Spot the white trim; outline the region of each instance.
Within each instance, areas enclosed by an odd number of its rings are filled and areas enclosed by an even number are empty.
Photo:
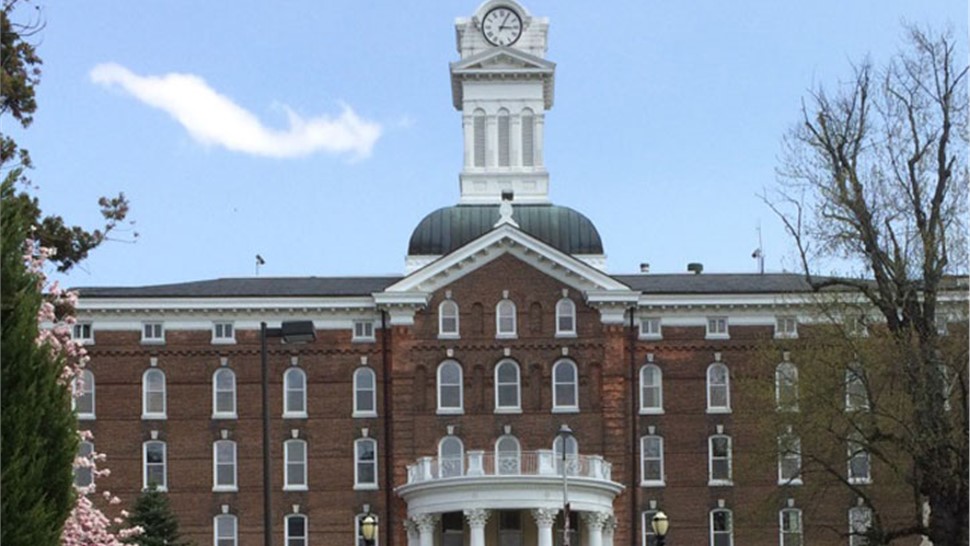
[[[725,315],[719,315],[717,316],[708,316],[706,321],[705,338],[710,340],[719,339],[723,340],[730,339],[730,326],[729,317]]]
[[[663,397],[663,371],[656,363],[649,362],[641,366],[638,376],[639,392],[639,414],[643,415],[652,414],[664,414]],[[646,386],[644,378],[647,368],[656,370],[655,378],[658,382],[650,388],[656,389],[658,405],[654,406],[646,406],[644,392]]]
[[[552,368],[551,380],[552,386],[552,410],[554,413],[559,412],[568,412],[570,413],[579,411],[579,379],[578,366],[572,359],[566,358],[561,358],[555,362]],[[567,365],[571,367],[573,374],[573,381],[562,383],[564,385],[572,385],[574,401],[571,405],[558,402],[557,387],[560,384],[557,378],[556,372],[560,365]]]
[[[797,521],[798,529],[797,533],[788,533],[791,534],[796,534],[800,537],[796,544],[805,544],[804,539],[804,529],[803,514],[801,509],[788,506],[779,510],[779,546],[785,546],[785,534],[784,530],[785,520],[784,516],[786,512],[792,512],[797,513]]]
[[[460,307],[454,300],[446,299],[439,304],[438,309],[438,339],[460,339]],[[444,324],[446,318],[454,320],[454,331],[446,331]],[[445,305],[454,310],[454,315],[445,316]]]
[[[307,397],[308,385],[308,378],[306,372],[301,368],[293,366],[285,370],[283,376],[283,411],[282,416],[285,418],[296,418],[300,419],[308,417],[307,408],[308,401]],[[299,375],[302,379],[302,388],[298,389],[291,389],[295,392],[301,392],[302,398],[302,410],[290,410],[290,390],[287,378],[291,375]]]
[[[237,419],[237,389],[236,374],[231,368],[225,367],[221,367],[213,372],[212,379],[212,419]],[[230,392],[232,400],[232,411],[220,411],[218,407],[218,400],[220,392],[225,393]],[[219,390],[217,376],[228,374],[231,379],[231,389]]]
[[[456,477],[464,476],[465,472],[465,463],[464,459],[465,453],[463,441],[459,437],[452,435],[448,435],[441,438],[438,443],[438,466],[439,478]],[[457,442],[459,449],[457,457],[450,456],[446,457],[443,448],[445,442],[453,442]],[[451,461],[453,460],[458,462],[458,472],[455,474],[445,472],[446,466],[446,461]]]
[[[733,485],[733,449],[731,436],[724,434],[713,434],[708,437],[708,463],[709,477],[708,486],[729,486]],[[727,464],[727,478],[714,478],[714,464],[715,460],[714,451],[714,439],[727,439],[726,457],[720,458],[718,460],[725,460]]]
[[[522,413],[521,375],[521,368],[517,362],[510,358],[502,358],[495,366],[493,373],[494,395],[494,413]],[[509,387],[513,383],[501,383],[499,377],[499,369],[506,364],[511,364],[515,371],[515,377],[514,384],[516,404],[509,406],[504,406],[500,405],[500,396],[501,386]]]
[[[649,434],[640,437],[640,485],[643,487],[652,487],[665,486],[665,463],[664,440],[662,436],[655,434]],[[652,458],[653,461],[659,461],[660,471],[660,475],[659,479],[646,479],[646,466],[647,460],[645,446],[646,440],[655,440],[659,441],[659,458]]]
[[[309,544],[309,520],[307,514],[297,513],[284,515],[284,523],[283,527],[284,531],[284,539],[283,546],[289,546],[289,542],[291,538],[297,538],[301,539],[303,544],[305,545]],[[295,519],[298,518],[303,519],[303,531],[304,533],[302,537],[291,537],[289,525],[291,519]]]
[[[577,306],[569,297],[563,297],[556,303],[555,310],[555,321],[556,337],[576,337],[578,329]],[[571,322],[571,327],[566,329],[561,328],[561,323],[563,319],[569,319]],[[568,309],[566,310],[560,309],[565,305]]]
[[[76,413],[78,420],[96,420],[96,380],[93,372],[88,369],[82,369],[75,379],[72,383],[72,407]],[[89,394],[90,398],[90,411],[80,411],[78,401]],[[81,381],[80,396],[78,396],[78,382]]]
[[[378,445],[376,440],[372,438],[359,438],[354,441],[354,490],[372,490],[379,489]],[[370,443],[373,447],[373,459],[369,462],[362,462],[360,457],[359,446],[365,443]],[[365,464],[373,467],[373,482],[361,482],[360,477],[360,465]]]
[[[164,323],[160,321],[147,321],[142,323],[141,336],[141,344],[164,344],[166,331]],[[152,330],[151,335],[147,335],[149,328]]]
[[[789,361],[785,361],[778,364],[775,369],[775,393],[776,409],[779,411],[786,411],[795,412],[799,411],[799,397],[798,368],[795,364]],[[782,379],[791,379],[786,383],[792,391],[791,393],[793,401],[788,405],[782,406]]]
[[[801,468],[802,470],[801,443],[800,438],[789,431],[778,436],[778,485],[802,485]],[[795,477],[787,478],[784,476],[783,465],[786,459],[797,460],[797,471]],[[789,452],[784,452],[784,445],[786,441],[790,443],[793,449]]]
[[[733,512],[729,509],[720,507],[710,510],[709,515],[709,533],[710,545],[714,546],[715,543],[714,538],[715,531],[714,530],[714,516],[715,512],[725,512],[728,516],[728,529],[726,532],[722,531],[718,534],[727,534],[729,537],[729,546],[733,546],[734,542],[734,537]]]
[[[232,522],[232,537],[231,537],[234,546],[238,545],[238,519],[236,515],[223,513],[216,515],[213,519],[213,545],[218,546],[220,538],[225,539],[230,537],[220,537],[219,532],[219,522],[220,520]]]
[[[517,307],[514,302],[507,298],[504,298],[495,305],[495,326],[496,338],[503,339],[512,339],[517,338],[517,328],[518,324]],[[511,319],[511,330],[502,329],[502,321]],[[508,315],[508,306],[511,306],[511,316]]]
[[[366,367],[359,367],[354,371],[352,384],[353,386],[353,406],[352,417],[356,418],[373,417],[377,417],[377,383],[376,374],[373,369]],[[359,410],[358,405],[361,400],[361,395],[369,392],[370,403],[373,408],[372,410]],[[369,374],[371,381],[371,387],[369,391],[362,389],[359,385],[359,377],[364,374]]]
[[[162,461],[159,463],[151,463],[156,466],[161,466],[162,470],[162,484],[156,483],[158,491],[167,491],[167,445],[165,441],[153,439],[143,442],[142,457],[143,490],[147,490],[150,484],[148,478],[148,467],[149,463],[147,459],[149,444],[157,444],[161,446]]]
[[[212,489],[215,492],[238,491],[238,456],[237,445],[235,441],[227,439],[221,439],[213,442],[212,455],[213,484]],[[219,484],[219,446],[231,446],[231,452],[232,458],[231,462],[232,480],[232,484]]]
[[[289,439],[284,442],[283,459],[284,472],[283,491],[303,491],[308,490],[308,474],[309,470],[308,457],[308,446],[306,441],[302,439]],[[302,470],[303,478],[302,483],[295,482],[291,483],[290,468],[291,464],[302,466]],[[302,447],[302,458],[291,461],[291,446],[296,446],[298,445]]]
[[[705,377],[707,401],[707,413],[711,414],[722,413],[731,413],[730,370],[724,362],[715,362],[709,365],[705,373]],[[712,388],[724,388],[725,394],[725,405],[712,405]],[[723,385],[711,383],[711,372],[715,367],[719,367],[725,370]]]
[[[167,419],[167,379],[164,371],[156,367],[148,368],[143,374],[142,379],[142,420],[162,420]],[[149,411],[148,386],[147,378],[149,374],[157,374],[161,375],[161,390],[150,391],[153,394],[160,394],[162,408],[161,411]]]
[[[451,359],[446,359],[439,364],[436,371],[437,414],[464,414],[463,395],[463,385],[464,375],[462,366],[457,360]],[[442,406],[442,387],[458,388],[458,402],[457,406]],[[446,385],[443,384],[441,378],[442,369],[447,365],[453,365],[458,371],[458,378],[457,383],[450,383]]]

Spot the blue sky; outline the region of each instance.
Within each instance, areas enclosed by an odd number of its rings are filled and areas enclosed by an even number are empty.
[[[32,152],[41,206],[81,225],[97,225],[97,197],[126,192],[138,242],[105,244],[67,278],[69,286],[138,285],[253,275],[255,254],[265,257],[261,276],[400,275],[411,231],[427,212],[457,203],[461,150],[460,115],[451,105],[448,63],[456,59],[453,19],[473,14],[479,1],[294,1],[38,2],[47,25],[38,39],[43,71],[34,125],[22,132],[6,120],[3,127]],[[962,41],[968,36],[966,0],[622,1],[592,3],[537,0],[524,2],[531,15],[550,17],[549,59],[557,63],[555,105],[546,115],[545,156],[554,203],[575,208],[593,219],[603,239],[610,273],[634,273],[644,261],[656,272],[683,272],[688,262],[700,261],[708,272],[753,272],[760,223],[769,272],[795,267],[783,229],[756,195],[774,183],[782,135],[798,120],[802,98],[819,83],[833,89],[866,54],[881,64],[904,44],[903,21],[940,28],[949,24]]]

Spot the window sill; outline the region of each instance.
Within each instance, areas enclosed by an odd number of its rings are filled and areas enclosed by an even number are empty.
[[[516,333],[500,333],[496,335],[496,339],[517,339],[517,336],[518,337]]]
[[[456,333],[439,333],[437,338],[441,340],[460,340],[460,334]]]
[[[287,492],[297,491],[295,492],[304,491],[308,491],[308,485],[286,485],[283,487],[283,491],[289,491]]]
[[[166,414],[142,414],[142,420],[166,420],[167,418]]]
[[[140,343],[143,345],[163,345],[165,344],[165,340],[163,339],[142,339]]]
[[[237,413],[214,413],[211,418],[214,420],[231,420],[238,419]]]
[[[234,345],[238,342],[234,338],[232,339],[212,339],[211,344],[214,345]]]
[[[167,486],[166,486],[155,484],[155,490],[161,492],[166,492],[168,491]],[[142,491],[144,492],[149,490],[151,486],[143,485]]]
[[[282,416],[283,419],[307,419],[309,415],[305,412],[293,412],[291,413],[283,413]]]
[[[652,480],[650,481],[641,481],[640,484],[641,487],[666,487],[665,481],[661,480],[660,481]]]
[[[378,417],[377,411],[368,411],[366,412],[353,412],[352,415],[353,418],[374,418]]]
[[[578,336],[576,332],[574,331],[571,331],[567,332],[556,332],[555,337],[556,338],[560,339],[565,338],[577,338]]]
[[[78,414],[76,418],[80,421],[92,421],[96,419],[95,415],[93,414]]]
[[[712,487],[716,487],[723,486],[729,487],[734,485],[732,480],[709,480],[708,486]]]
[[[872,482],[871,478],[847,478],[848,483],[855,485],[870,485]]]
[[[521,414],[523,410],[519,407],[514,408],[495,408],[494,413],[497,414]]]
[[[579,407],[553,407],[551,412],[555,414],[576,414],[580,413]]]
[[[361,337],[363,338],[352,338],[351,342],[354,343],[375,343],[377,338],[373,337],[369,337],[365,338]]]
[[[640,415],[661,415],[665,413],[663,408],[642,408],[638,411]]]
[[[238,486],[214,486],[212,489],[213,492],[221,493],[232,492],[238,492]]]
[[[437,415],[464,415],[464,410],[461,408],[438,408],[436,412]]]
[[[774,339],[797,339],[799,334],[795,333],[777,333],[777,331],[774,335]]]
[[[640,334],[638,337],[639,340],[661,340],[663,339],[662,334]]]
[[[789,480],[779,479],[778,482],[778,486],[798,486],[803,485],[803,481],[799,478]]]
[[[379,486],[376,484],[355,484],[353,489],[356,490],[379,490]]]
[[[733,411],[729,408],[708,408],[706,413],[709,414],[729,414]]]

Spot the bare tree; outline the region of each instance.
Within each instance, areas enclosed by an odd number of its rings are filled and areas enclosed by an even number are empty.
[[[848,420],[845,424],[870,454],[885,448],[887,442],[896,442],[886,459],[913,489],[912,521],[890,529],[873,522],[869,539],[882,544],[904,536],[925,535],[936,545],[968,545],[968,458],[970,422],[968,418],[966,340],[955,345],[941,335],[940,322],[955,318],[940,311],[943,298],[955,295],[965,313],[967,293],[966,227],[968,179],[967,68],[952,34],[909,28],[910,47],[879,70],[867,60],[855,68],[853,80],[832,93],[818,87],[803,104],[802,121],[786,135],[777,193],[764,199],[784,223],[795,244],[807,280],[821,293],[839,291],[844,302],[852,293],[879,319],[876,328],[887,333],[879,348],[881,362],[892,362],[893,370],[873,375],[870,387],[896,385],[906,400],[895,402],[887,419]],[[853,271],[821,276],[819,268],[848,263]],[[845,355],[843,364],[859,360],[858,355]],[[831,474],[845,473],[845,466],[835,465]],[[833,384],[842,390],[848,386],[842,381]]]

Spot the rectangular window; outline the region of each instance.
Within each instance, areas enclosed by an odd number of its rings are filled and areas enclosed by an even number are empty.
[[[788,508],[780,511],[779,516],[780,546],[803,546],[803,537],[802,514],[801,510],[793,508]]]
[[[90,486],[93,482],[93,472],[91,466],[74,465],[74,485],[81,488]],[[78,445],[78,452],[77,457],[86,459],[90,459],[94,451],[94,444],[88,441],[81,441]]]
[[[725,339],[729,338],[728,321],[728,317],[709,317],[707,321],[706,338],[711,339]]]
[[[284,483],[284,490],[307,490],[307,451],[306,442],[302,440],[289,440],[284,443],[285,470]]]
[[[227,514],[222,514],[214,518],[214,540],[215,546],[237,546],[237,523],[236,516]]]
[[[664,467],[663,438],[659,436],[646,436],[641,439],[641,485],[650,486],[664,485]]]
[[[852,435],[847,442],[847,448],[848,464],[847,475],[849,483],[862,484],[871,483],[871,465],[870,456],[863,443],[862,439],[857,435]]]
[[[849,546],[865,546],[869,544],[868,538],[865,535],[870,529],[872,518],[872,513],[870,508],[865,506],[857,506],[849,509],[849,529],[850,535],[849,542]]]
[[[213,335],[212,339],[213,343],[231,343],[235,342],[234,331],[234,325],[230,322],[216,322],[213,326]]]
[[[303,515],[294,514],[286,516],[285,522],[285,546],[306,546],[307,542],[307,518]]]
[[[853,364],[846,369],[845,380],[845,407],[846,411],[863,411],[869,409],[869,400],[867,387],[864,372],[858,364]]]
[[[235,491],[237,487],[236,476],[236,443],[230,440],[221,440],[215,442],[213,446],[213,491]]]
[[[359,439],[355,442],[355,489],[372,489],[377,488],[377,470],[376,447],[376,441],[367,438]]]
[[[148,441],[143,444],[143,488],[147,489],[153,484],[160,490],[164,491],[167,487],[166,474],[166,444],[161,441]]]
[[[72,338],[86,344],[94,342],[92,324],[88,322],[77,322],[72,329]]]
[[[164,332],[163,323],[159,322],[153,322],[149,323],[144,323],[142,333],[142,343],[163,343],[165,339],[164,336]]]
[[[486,162],[485,160],[486,146],[486,131],[485,116],[477,114],[473,118],[473,159],[475,167],[484,167]]]
[[[374,324],[370,321],[355,321],[354,325],[352,341],[372,341],[375,339],[374,332]]]
[[[639,338],[658,339],[662,338],[661,321],[660,317],[645,317],[640,320]]]
[[[730,510],[722,509],[716,509],[711,511],[710,529],[711,537],[711,546],[733,546],[733,529],[732,514]]]
[[[802,483],[801,474],[801,453],[800,438],[790,432],[780,435],[778,440],[779,454],[778,481],[779,485],[799,485]]]
[[[775,334],[774,333],[775,338],[798,338],[797,327],[797,319],[792,316],[783,316],[776,319]]]
[[[716,435],[709,438],[709,485],[732,485],[732,468],[731,437],[723,435]]]
[[[521,118],[522,154],[522,165],[526,167],[530,167],[534,166],[535,159],[534,144],[534,116],[530,114],[523,114]]]

